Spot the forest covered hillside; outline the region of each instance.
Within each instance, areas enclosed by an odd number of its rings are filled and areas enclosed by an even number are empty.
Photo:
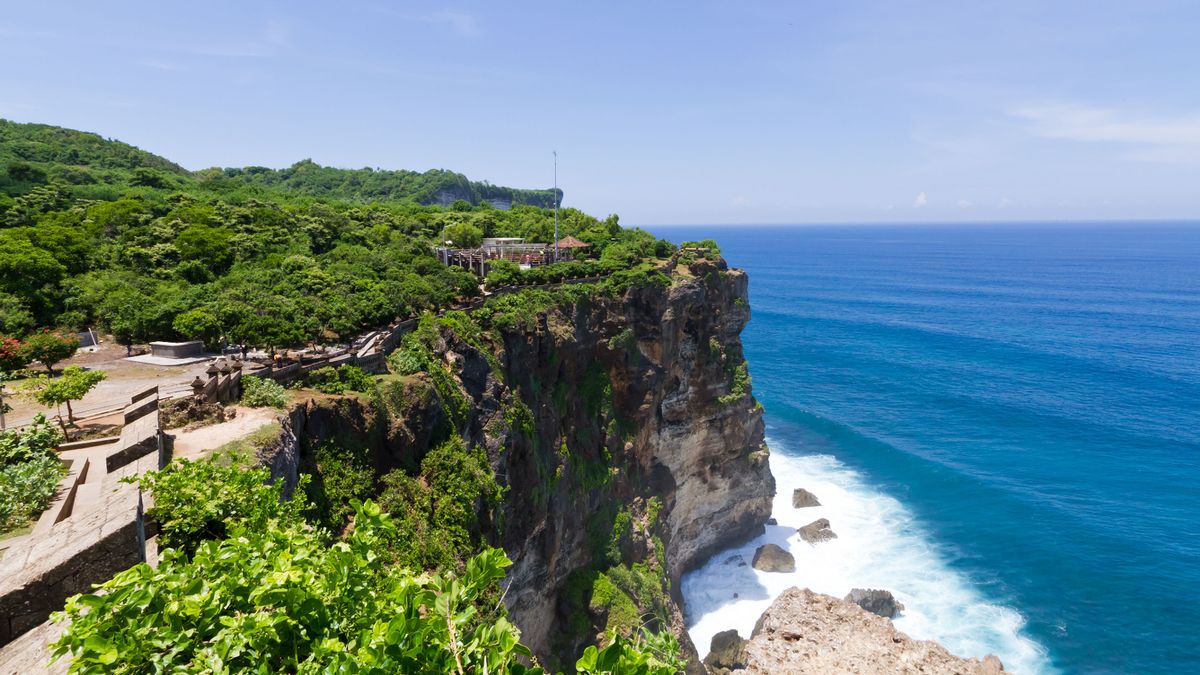
[[[546,243],[555,235],[551,209],[521,203],[507,210],[495,208],[487,199],[554,203],[549,191],[522,191],[474,183],[452,172],[345,171],[303,162],[284,170],[253,168],[189,172],[165,158],[90,133],[0,120],[0,334],[21,336],[37,327],[106,330],[125,344],[168,339],[202,339],[213,345],[223,341],[271,347],[345,338],[361,330],[479,294],[480,278],[462,269],[443,267],[433,255],[433,245],[443,236],[465,243],[485,236],[516,236]],[[592,243],[589,255],[625,264],[663,248],[649,233],[620,228],[614,215],[602,221],[574,209],[559,209],[559,231]],[[449,189],[463,196],[446,206],[427,204]]]
[[[273,192],[364,202],[385,200],[447,206],[459,199],[474,205],[489,200],[505,205],[529,205],[552,208],[555,192],[550,189],[518,189],[469,180],[464,174],[442,169],[423,171],[337,168],[322,166],[307,158],[281,170],[258,166],[239,168],[211,168],[190,172],[165,158],[96,134],[40,124],[24,124],[0,119],[0,183],[0,191],[11,197],[47,180],[73,185],[77,194],[103,196],[112,194],[112,186],[203,188],[225,193],[245,184]],[[562,190],[557,193],[561,205]]]

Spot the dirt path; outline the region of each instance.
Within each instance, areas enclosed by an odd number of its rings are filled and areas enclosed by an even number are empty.
[[[188,431],[173,431],[167,432],[174,437],[172,457],[177,458],[196,459],[230,442],[243,438],[256,431],[277,421],[280,411],[270,408],[248,408],[239,406],[235,408],[237,415],[233,420]]]

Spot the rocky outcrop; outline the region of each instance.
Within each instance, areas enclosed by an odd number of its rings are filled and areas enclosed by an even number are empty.
[[[771,509],[774,481],[768,469],[761,410],[745,386],[735,388],[737,370],[745,366],[739,334],[749,319],[746,275],[715,260],[692,264],[686,275],[674,274],[668,287],[638,287],[614,298],[590,298],[538,316],[535,330],[507,331],[500,359],[508,390],[488,391],[488,382],[464,383],[476,410],[486,411],[498,393],[501,410],[514,392],[533,413],[537,437],[490,433],[481,419],[479,440],[494,453],[496,473],[508,477],[504,547],[514,561],[506,602],[511,616],[536,654],[577,652],[580,645],[562,644],[563,626],[572,621],[570,603],[563,595],[571,573],[597,565],[597,554],[589,539],[611,527],[612,514],[628,510],[637,526],[621,544],[622,561],[654,563],[661,542],[663,572],[674,600],[671,624],[688,653],[694,654],[684,629],[678,593],[680,577],[721,549],[760,534]],[[653,500],[662,505],[654,524],[646,507]]]
[[[792,502],[794,508],[800,508],[817,507],[821,505],[819,501],[815,495],[807,490],[802,488],[798,488],[793,491]]]
[[[893,618],[904,609],[904,605],[895,600],[891,592],[885,590],[869,589],[861,589],[855,588],[843,600],[857,605],[867,611],[886,618]]]
[[[766,544],[757,548],[751,564],[755,569],[766,572],[794,572],[796,568],[794,556],[789,552],[774,544]]]
[[[956,657],[936,642],[915,640],[896,630],[890,621],[864,610],[857,605],[805,589],[791,588],[784,592],[760,618],[749,641],[745,645],[746,664],[744,672],[776,675],[806,673],[838,674],[865,673],[919,675],[997,675],[1004,672],[1001,662],[993,655],[981,660]]]
[[[301,440],[299,472],[311,469],[310,449],[325,441],[365,448],[378,471],[416,468],[429,448],[453,430],[470,446],[484,449],[506,494],[500,509],[479,519],[496,527],[480,534],[489,544],[502,547],[512,560],[504,597],[510,617],[543,664],[559,668],[602,633],[612,614],[591,600],[595,577],[611,567],[639,565],[660,579],[664,604],[656,597],[655,612],[680,639],[684,656],[701,666],[684,628],[679,591],[681,576],[718,551],[762,533],[776,488],[767,463],[761,408],[751,394],[739,335],[749,319],[746,275],[718,260],[698,260],[671,276],[669,283],[637,285],[619,293],[579,294],[575,300],[520,316],[518,321],[489,326],[488,335],[456,330],[464,321],[451,318],[416,329],[451,379],[390,375],[373,397],[313,397],[294,408],[287,425]],[[292,469],[296,464],[287,448],[265,461]],[[634,617],[646,613],[637,597]]]
[[[702,662],[710,675],[727,675],[732,672],[741,670],[746,664],[745,640],[740,636],[736,630],[728,630],[717,633],[711,640],[709,653]]]
[[[831,529],[830,523],[827,519],[821,518],[798,529],[798,532],[802,540],[813,544],[831,540],[838,537]]]

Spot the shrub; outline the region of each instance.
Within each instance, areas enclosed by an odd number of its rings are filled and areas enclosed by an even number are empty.
[[[92,594],[74,596],[54,619],[70,621],[53,647],[56,655],[72,655],[72,673],[213,672],[331,673],[336,672],[452,673],[483,672],[518,675],[543,672],[517,661],[531,652],[518,643],[519,632],[509,621],[477,622],[476,601],[496,588],[510,562],[501,551],[489,549],[467,562],[463,575],[416,576],[378,563],[377,550],[395,532],[391,519],[370,502],[360,505],[347,541],[330,544],[325,534],[302,525],[262,530],[239,528],[224,542],[204,542],[190,559],[177,549],[165,549],[157,569],[142,563],[117,575]]]
[[[271,379],[251,376],[246,376],[241,379],[242,389],[241,402],[250,407],[282,407],[288,402],[288,396],[285,387]]]
[[[748,372],[747,363],[744,361],[734,369],[732,377],[731,387],[728,394],[718,397],[718,402],[722,404],[728,404],[737,402],[750,393],[751,379]]]
[[[67,471],[61,460],[54,456],[43,456],[24,462],[0,467],[0,532],[6,532],[25,525],[48,507],[57,493],[59,484]]]
[[[304,500],[282,500],[282,482],[268,484],[270,473],[265,467],[245,468],[245,458],[228,455],[214,455],[204,460],[194,462],[184,459],[161,471],[148,473],[139,480],[141,487],[149,491],[155,500],[150,512],[160,526],[160,544],[165,547],[177,548],[189,555],[195,552],[203,541],[224,538],[235,529],[248,528],[258,531],[274,528],[283,528],[303,523]]]
[[[521,275],[521,271],[519,265],[511,261],[505,260],[495,260],[490,263],[486,281],[489,288],[496,288],[511,285],[519,282]]]
[[[63,434],[51,424],[43,414],[38,413],[30,425],[21,430],[11,429],[0,433],[0,467],[29,461],[46,456],[56,457],[54,450],[63,440]]]
[[[399,470],[388,473],[383,479],[384,488],[379,498],[381,505],[397,519],[398,545],[393,547],[401,564],[417,568],[436,568],[451,565],[473,552],[484,540],[484,528],[479,517],[481,509],[486,512],[499,505],[502,493],[482,450],[469,451],[459,437],[455,436],[429,452],[422,461],[419,476],[410,476]]]
[[[0,433],[0,533],[23,526],[47,508],[57,493],[59,484],[68,471],[54,450],[64,437],[47,420],[44,415],[38,414],[31,425],[22,430],[10,430]]]
[[[339,394],[344,393],[347,389],[346,385],[342,382],[337,369],[327,366],[311,371],[307,377],[308,385],[321,392],[331,394]]]
[[[29,335],[22,344],[21,349],[27,362],[32,361],[38,361],[42,363],[50,374],[54,374],[53,365],[58,362],[71,357],[78,349],[80,342],[77,337],[46,330]]]

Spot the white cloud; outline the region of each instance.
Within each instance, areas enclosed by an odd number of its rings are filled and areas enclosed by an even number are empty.
[[[737,195],[732,199],[731,204],[734,206],[745,206],[750,204],[750,200],[746,197],[742,195]]]
[[[1010,116],[1026,121],[1028,132],[1041,138],[1089,143],[1104,143],[1128,146],[1131,150],[1127,157],[1142,161],[1161,162],[1200,161],[1200,115],[1172,117],[1151,116],[1108,108],[1101,108],[1069,103],[1059,103],[1015,108],[1009,111]]]
[[[926,193],[922,190],[915,198],[913,203],[913,207],[916,208],[924,207],[928,203],[928,199]]]
[[[972,206],[973,204],[972,202],[966,199],[959,199],[957,202],[957,206],[961,208],[967,208]]]

